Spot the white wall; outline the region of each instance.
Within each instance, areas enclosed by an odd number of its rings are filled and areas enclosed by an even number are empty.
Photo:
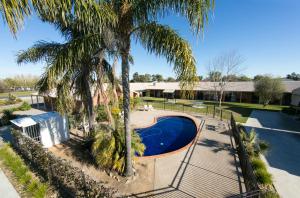
[[[69,140],[69,132],[68,123],[66,117],[62,117],[59,115],[55,116],[54,116],[42,122],[40,122],[40,129],[41,137],[41,141],[44,147],[47,148],[51,147],[54,145],[59,144],[65,141]]]

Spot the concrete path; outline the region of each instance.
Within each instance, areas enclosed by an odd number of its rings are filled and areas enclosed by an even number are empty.
[[[239,163],[237,155],[233,149],[234,141],[228,133],[227,123],[221,122],[211,119],[206,119],[206,122],[202,131],[195,144],[185,151],[161,158],[155,159],[154,190],[133,195],[136,197],[174,197],[178,198],[185,197],[203,197],[207,198],[211,197],[215,198],[220,197],[228,197],[239,194],[245,190],[243,181],[239,167]],[[217,131],[211,131],[205,128],[207,124],[217,126]],[[140,112],[138,117],[143,117]]]
[[[253,111],[245,125],[249,132],[253,127],[258,134],[259,138],[264,140],[268,142],[271,147],[268,153],[263,158],[268,165],[268,169],[273,176],[274,184],[277,190],[281,197],[285,198],[295,198],[299,197],[300,193],[300,146],[300,122],[296,121],[292,119],[288,116],[277,112],[259,111]]]
[[[0,168],[0,195],[6,198],[17,198],[21,197],[19,195],[13,186],[7,178],[6,176]]]

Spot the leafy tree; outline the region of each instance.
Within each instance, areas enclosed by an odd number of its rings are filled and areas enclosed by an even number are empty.
[[[160,82],[164,81],[163,76],[160,74],[156,74],[152,75],[152,81],[155,81]]]
[[[169,77],[164,81],[169,82],[176,82],[176,79],[172,77]]]
[[[240,76],[238,77],[238,81],[251,81],[252,79],[245,75]]]
[[[108,125],[101,125],[96,134],[92,148],[92,152],[95,159],[98,165],[103,168],[112,169],[120,173],[124,173],[125,167],[125,156],[126,151],[125,140],[125,135],[123,123],[117,120],[114,128]],[[134,159],[135,154],[142,156],[144,152],[145,147],[141,140],[139,136],[135,131],[131,131],[131,145],[132,149],[130,154]]]
[[[270,76],[264,75],[266,76],[261,77],[261,79],[255,81],[255,91],[258,96],[259,96],[260,102],[265,106],[269,104],[272,100],[280,99],[284,91],[284,87],[281,79],[277,78],[274,78]]]
[[[265,77],[262,75],[255,75],[253,79],[255,81],[257,81]]]
[[[203,76],[198,76],[199,81],[201,81],[205,78]]]
[[[286,78],[289,79],[296,80],[294,81],[299,81],[300,79],[300,74],[298,74],[294,72],[292,72],[292,73],[287,75]]]

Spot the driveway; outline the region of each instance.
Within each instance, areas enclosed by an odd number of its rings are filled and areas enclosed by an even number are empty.
[[[289,197],[287,198],[299,197],[300,193],[300,146],[300,122],[295,120],[288,116],[278,112],[260,111],[253,111],[245,125],[247,130],[250,131],[252,127],[255,129],[260,139],[267,141],[270,145],[270,149],[264,157],[265,162],[268,164],[270,173],[273,175],[274,184],[277,190],[281,197]]]

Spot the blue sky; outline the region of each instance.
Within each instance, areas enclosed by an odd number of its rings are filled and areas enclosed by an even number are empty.
[[[284,76],[289,73],[294,72],[300,73],[300,0],[216,0],[216,6],[205,29],[204,36],[198,37],[192,34],[188,25],[184,19],[174,15],[164,18],[160,22],[169,25],[178,31],[183,37],[189,41],[192,47],[194,55],[197,61],[198,75],[204,75],[207,73],[206,66],[209,60],[225,52],[236,50],[245,58],[243,74],[251,76],[258,74],[272,74],[276,76]],[[22,31],[18,32],[18,38],[14,40],[7,27],[1,20],[0,25],[0,78],[22,74],[38,75],[42,73],[45,63],[29,64],[18,66],[16,63],[16,53],[20,50],[25,49],[29,47],[39,40],[54,41],[63,41],[58,32],[51,26],[41,22],[35,17],[31,17],[26,22]],[[132,46],[132,53],[134,57],[135,64],[131,67],[131,74],[135,72],[144,73],[160,73],[165,76],[173,76],[172,65],[167,64],[166,60],[162,57],[157,57],[146,52],[139,44],[134,42]]]

